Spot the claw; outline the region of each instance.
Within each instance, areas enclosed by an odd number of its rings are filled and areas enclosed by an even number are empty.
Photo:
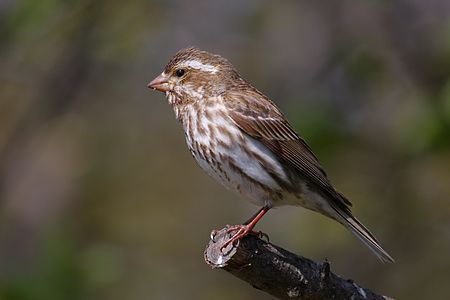
[[[257,232],[257,234],[260,239],[264,239],[268,242],[270,242],[268,234],[265,233],[261,231]]]
[[[254,227],[247,225],[235,225],[229,227],[226,232],[229,233],[236,231],[229,240],[228,240],[222,245],[221,250],[221,251],[226,248],[230,245],[246,236],[246,235],[251,234],[259,234],[251,229]]]
[[[218,232],[218,230],[214,229],[213,229],[210,234],[210,239],[214,241],[214,239]]]
[[[266,234],[259,232],[254,232],[253,229],[258,221],[259,221],[270,208],[270,206],[265,206],[259,210],[250,220],[245,223],[245,225],[241,225],[227,226],[228,227],[226,231],[227,234],[236,231],[229,240],[227,240],[221,247],[220,249],[223,253],[223,249],[227,248],[230,244],[234,244],[234,242],[239,240],[249,234],[255,234],[258,236],[264,236],[268,238]]]

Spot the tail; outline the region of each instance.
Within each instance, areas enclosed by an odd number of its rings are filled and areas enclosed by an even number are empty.
[[[394,259],[381,247],[378,241],[372,233],[357,219],[349,212],[344,212],[341,210],[335,208],[336,212],[341,218],[340,222],[346,227],[361,241],[376,255],[381,262],[386,263],[395,263]]]

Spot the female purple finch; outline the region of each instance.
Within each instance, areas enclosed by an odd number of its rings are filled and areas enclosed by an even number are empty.
[[[374,252],[382,262],[394,262],[393,258],[380,246],[377,240],[364,225],[353,216],[350,209],[352,203],[333,187],[315,155],[306,143],[295,131],[274,103],[267,97],[242,78],[232,64],[222,57],[194,48],[188,48],[180,51],[171,59],[161,74],[148,84],[150,88],[164,92],[184,130],[188,148],[200,167],[224,186],[240,194],[262,208],[251,219],[242,225],[231,226],[229,230],[234,234],[226,244],[232,243],[251,232],[256,224],[271,207],[285,205],[298,205],[320,213],[341,223]]]

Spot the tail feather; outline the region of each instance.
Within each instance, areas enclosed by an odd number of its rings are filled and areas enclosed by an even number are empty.
[[[335,209],[336,211],[343,220],[338,220],[345,226],[361,241],[379,258],[381,262],[386,263],[394,263],[395,261],[380,245],[378,241],[372,233],[357,219],[349,213],[347,213],[337,209]]]

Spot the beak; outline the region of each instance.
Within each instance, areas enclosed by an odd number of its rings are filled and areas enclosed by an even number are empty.
[[[163,92],[166,92],[170,90],[170,88],[168,80],[169,79],[167,75],[163,73],[162,73],[150,82],[147,86],[149,88]]]

